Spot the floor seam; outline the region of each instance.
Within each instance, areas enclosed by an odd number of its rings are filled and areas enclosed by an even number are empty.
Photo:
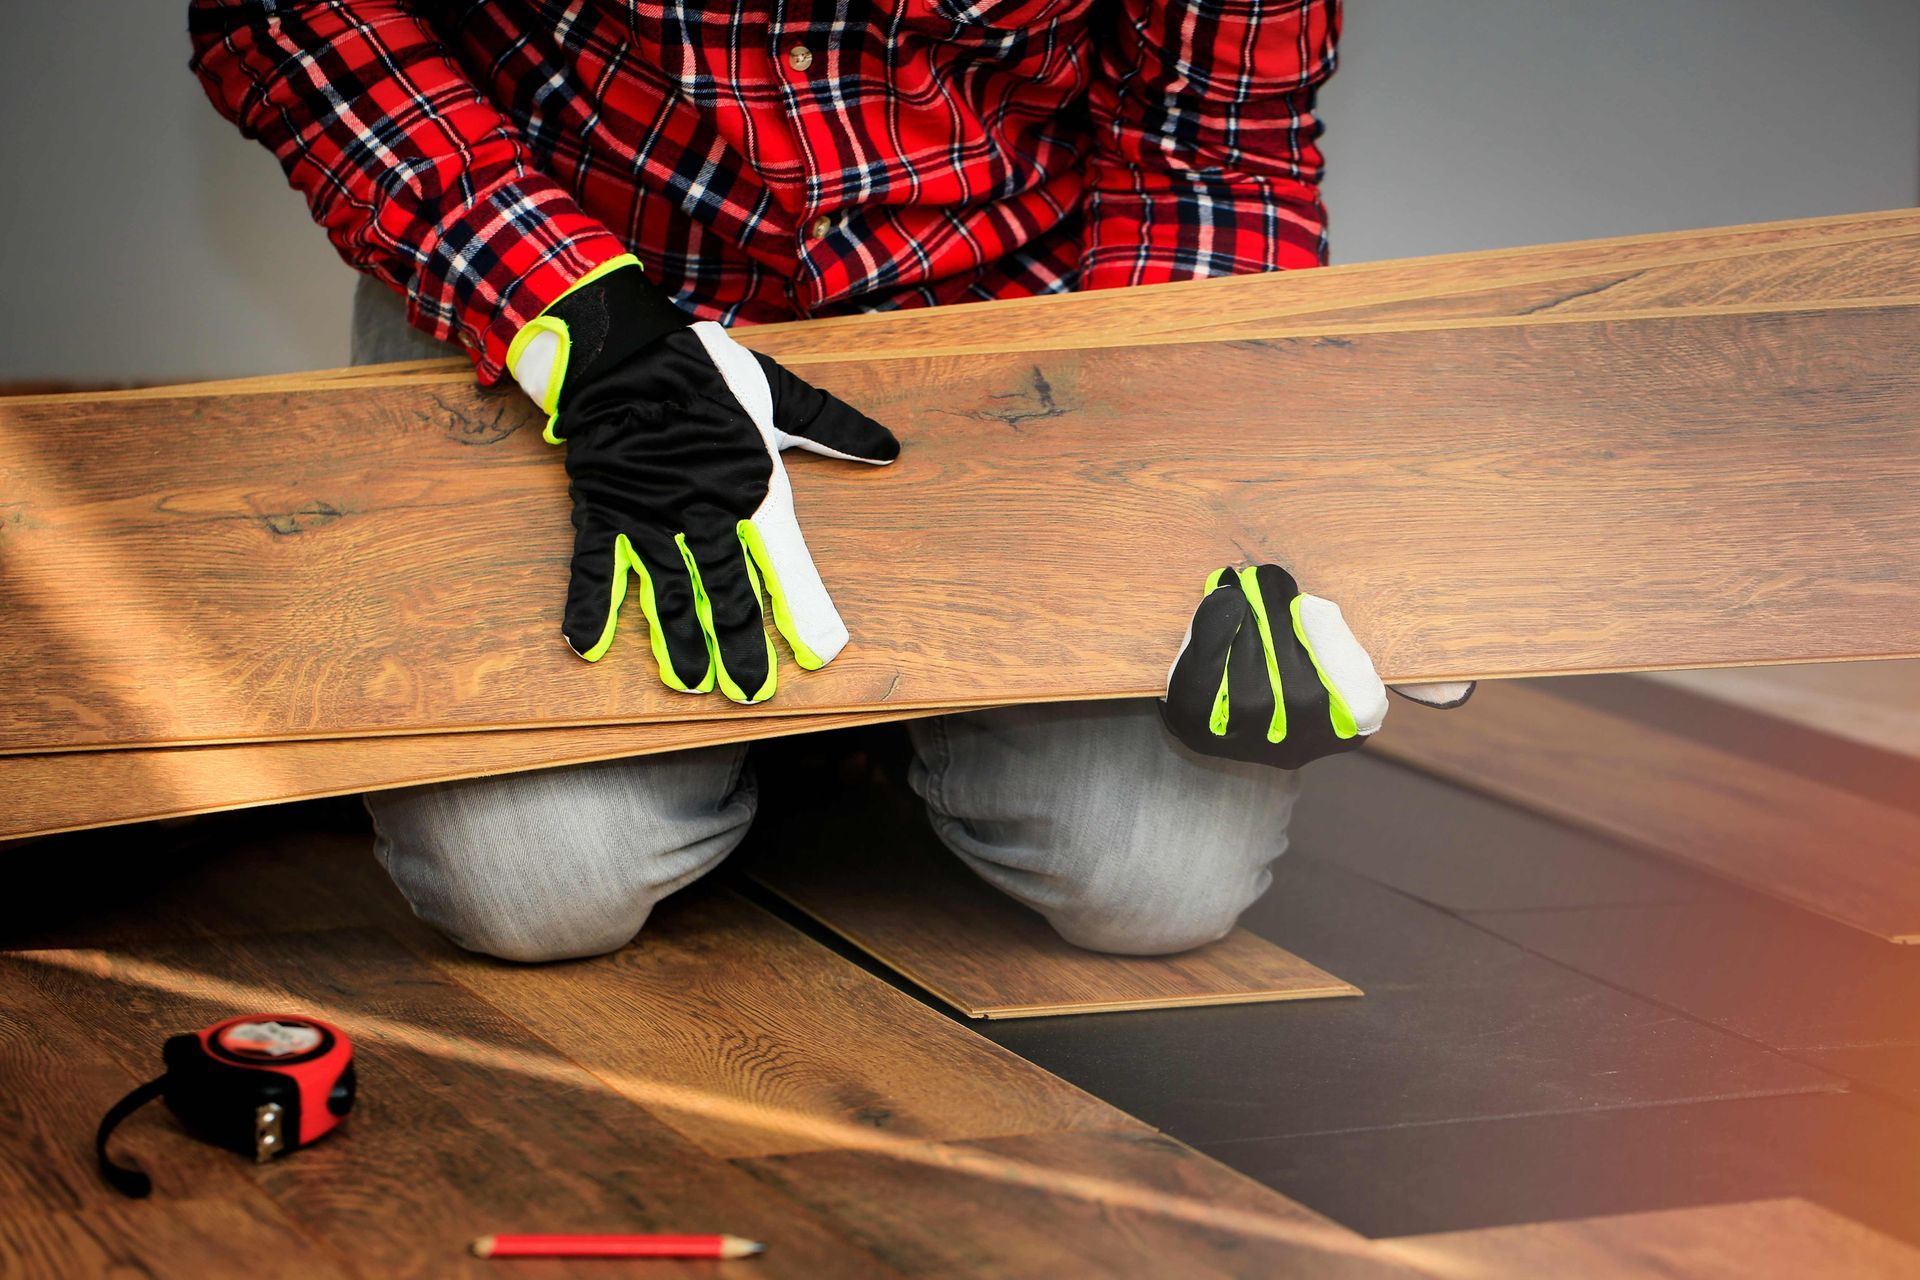
[[[1829,1089],[1792,1089],[1760,1090],[1730,1094],[1713,1094],[1636,1102],[1627,1102],[1582,1108],[1552,1108],[1371,1125],[1208,1140],[1182,1139],[1209,1153],[1220,1148],[1311,1138],[1387,1132],[1417,1128],[1427,1128],[1562,1116],[1582,1116],[1792,1097],[1822,1098],[1849,1095],[1852,1091],[1851,1082],[1835,1077],[1837,1087]]]

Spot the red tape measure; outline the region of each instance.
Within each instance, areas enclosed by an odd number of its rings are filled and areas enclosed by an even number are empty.
[[[106,1154],[107,1141],[119,1122],[158,1095],[189,1131],[203,1140],[265,1162],[312,1143],[336,1128],[353,1107],[356,1082],[350,1042],[340,1030],[311,1017],[284,1014],[235,1017],[194,1033],[171,1036],[163,1046],[164,1075],[133,1090],[108,1111],[96,1134],[96,1153],[101,1173],[112,1186],[133,1198],[150,1194],[152,1181],[138,1169],[114,1163]]]

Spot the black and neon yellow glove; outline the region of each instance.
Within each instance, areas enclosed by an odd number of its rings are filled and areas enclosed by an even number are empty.
[[[1382,725],[1387,709],[1386,693],[1369,657],[1332,601],[1300,593],[1293,577],[1278,565],[1267,564],[1239,569],[1223,568],[1210,575],[1204,597],[1171,670],[1161,714],[1170,731],[1187,746],[1203,754],[1294,769],[1323,756],[1357,749]],[[1392,686],[1394,692],[1429,707],[1450,708],[1465,703],[1476,687],[1471,681]]]
[[[780,451],[793,446],[832,457],[882,466],[898,457],[899,444],[888,430],[737,342],[714,322],[695,323],[643,275],[636,260],[624,256],[591,273],[515,336],[507,360],[516,380],[548,415],[546,439],[565,444],[576,537],[563,630],[572,649],[591,662],[608,652],[629,586],[636,586],[662,681],[676,690],[701,694],[717,687],[736,703],[759,702],[775,693],[778,661],[762,620],[762,591],[770,602],[776,624],[802,668],[817,669],[837,655],[849,638],[801,535]]]
[[[1387,710],[1386,692],[1368,656],[1333,602],[1300,593],[1292,575],[1275,564],[1215,570],[1170,673],[1161,713],[1168,728],[1184,745],[1203,754],[1294,769],[1323,756],[1356,749],[1381,725]]]

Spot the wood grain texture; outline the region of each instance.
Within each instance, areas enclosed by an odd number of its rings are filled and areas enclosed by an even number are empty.
[[[938,843],[907,796],[891,790],[864,797],[857,809],[788,816],[780,839],[764,847],[750,869],[753,879],[842,937],[971,1018],[1009,1018],[1360,995],[1359,988],[1242,929],[1208,946],[1177,956],[1137,957],[1092,954],[1064,942],[1039,915],[986,885]]]
[[[1893,942],[1920,942],[1920,815],[1668,731],[1517,684],[1489,684],[1465,706],[1444,715],[1399,715],[1370,750],[1530,809],[1652,849]]]
[[[742,1162],[759,1178],[814,1210],[903,1274],[918,1277],[990,1276],[1006,1280],[1053,1280],[1057,1277],[1177,1276],[1194,1280],[1275,1276],[1402,1277],[1419,1274],[1383,1248],[1156,1133],[1085,1133],[1037,1135],[985,1142],[926,1144],[909,1161],[866,1152],[828,1151]]]
[[[154,1111],[156,1176],[183,1153],[202,1152],[256,1187],[308,1234],[337,1244],[367,1276],[497,1275],[498,1269],[467,1256],[466,1241],[491,1231],[727,1231],[780,1242],[753,1273],[802,1277],[891,1275],[885,1264],[737,1170],[701,1152],[652,1115],[377,929],[267,935],[140,947],[18,953],[0,959],[8,983],[25,983],[86,1023],[104,1049],[129,1070],[149,1066],[163,1037],[245,1008],[293,1007],[336,1021],[355,1042],[360,1098],[344,1129],[321,1144],[258,1170],[236,1157],[193,1143]],[[710,1264],[665,1264],[662,1275],[711,1276]],[[553,1275],[602,1275],[604,1264],[553,1265]],[[91,1123],[62,1136],[83,1153]]]
[[[1511,1280],[1518,1277],[1555,1277],[1561,1280],[1588,1280],[1627,1276],[1684,1280],[1797,1280],[1812,1276],[1844,1276],[1852,1280],[1910,1280],[1920,1273],[1920,1250],[1819,1206],[1796,1198],[1736,1204],[1710,1205],[1585,1219],[1466,1230],[1381,1241],[1382,1249],[1440,1280]]]
[[[820,381],[900,429],[908,454],[882,472],[800,461],[793,468],[812,547],[858,641],[830,669],[785,683],[768,714],[1146,695],[1158,689],[1200,579],[1220,561],[1276,558],[1342,606],[1390,681],[1890,655],[1920,650],[1913,602],[1920,556],[1910,497],[1920,479],[1920,309],[1883,308],[956,358],[910,358],[815,367]],[[725,717],[734,709],[662,689],[635,637],[587,671],[552,637],[550,609],[563,581],[569,533],[541,517],[563,508],[562,479],[514,399],[435,392],[431,410],[399,390],[125,403],[78,420],[76,405],[4,406],[6,491],[27,494],[6,534],[5,606],[24,623],[0,633],[0,664],[36,677],[0,685],[0,751]],[[170,432],[184,403],[195,406],[194,431]]]
[[[136,1202],[122,1199],[83,1212],[35,1213],[0,1208],[0,1277],[24,1280],[96,1280],[100,1277],[145,1277],[154,1280],[200,1280],[208,1276],[244,1276],[251,1280],[326,1280],[362,1274],[302,1232],[264,1196]]]
[[[732,1157],[841,1146],[890,1150],[916,1141],[975,1138],[1037,1131],[1141,1128],[1138,1122],[978,1036],[829,951],[741,898],[720,892],[677,896],[657,910],[636,944],[588,966],[514,968],[448,951],[436,963],[633,1101],[655,1113],[706,1152]]]
[[[1894,292],[1912,269],[1920,210],[1457,255],[1079,295],[1070,298],[986,303],[927,312],[758,326],[750,341],[791,361],[850,346],[878,353],[964,347],[981,342],[1076,345],[1118,336],[1131,340],[1170,334],[1210,340],[1278,316],[1293,324],[1363,308],[1372,319],[1484,315],[1489,298],[1503,297],[1517,315],[1557,288],[1560,312],[1591,306],[1630,287],[1635,306],[1791,298],[1808,261],[1846,261],[1845,274],[1828,274],[1814,293],[1871,296]],[[262,803],[634,755],[660,749],[663,731],[646,726],[597,726],[505,733],[269,746],[236,745],[183,752],[140,750],[57,760],[0,757],[1,838]],[[201,391],[292,390],[466,376],[464,361],[415,362],[201,384]],[[741,716],[725,722],[722,731],[739,738],[770,735],[794,722]],[[1192,309],[1173,299],[1201,292],[1208,298],[1205,328],[1191,328]],[[1634,277],[1591,292],[1593,273]],[[687,734],[674,745],[696,745],[698,729],[688,726],[668,732]],[[165,388],[116,395],[174,395],[194,388]],[[851,713],[858,722],[892,717],[895,712]]]

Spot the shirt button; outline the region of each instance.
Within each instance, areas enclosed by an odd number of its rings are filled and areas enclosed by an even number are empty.
[[[815,239],[821,239],[828,235],[833,228],[832,219],[823,215],[815,218],[809,226],[809,235]]]
[[[802,45],[795,45],[789,50],[788,60],[792,68],[797,71],[804,72],[810,68],[814,60],[814,56],[811,50]]]

